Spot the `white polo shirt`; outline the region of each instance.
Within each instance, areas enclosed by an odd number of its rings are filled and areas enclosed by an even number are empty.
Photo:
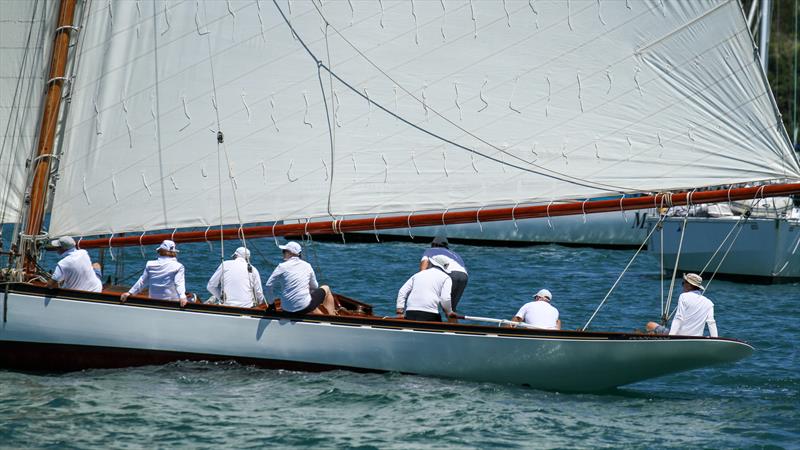
[[[149,297],[155,299],[177,300],[186,298],[185,279],[185,271],[184,267],[175,257],[163,256],[159,256],[157,260],[152,261],[148,261],[142,275],[136,283],[129,291],[133,295],[141,291],[145,288],[149,289]]]
[[[314,271],[311,265],[305,261],[295,256],[279,264],[275,269],[266,283],[268,301],[274,298],[273,287],[276,282],[280,281],[283,287],[281,299],[281,306],[284,311],[293,312],[299,311],[307,307],[311,301],[310,291],[319,287]]]
[[[262,289],[260,274],[256,268],[250,265],[251,269],[248,273],[248,265],[246,260],[237,256],[234,260],[225,261],[219,265],[207,284],[208,291],[218,299],[222,299],[222,290],[224,289],[225,298],[224,304],[229,306],[244,307],[254,307],[254,296],[257,303],[261,303],[265,301]]]
[[[396,305],[396,309],[407,311],[412,310],[438,314],[440,303],[446,315],[452,311],[451,300],[452,280],[447,273],[434,267],[419,272],[412,276],[401,288],[398,293]]]
[[[710,336],[717,337],[718,333],[714,316],[713,304],[707,297],[703,296],[700,290],[693,290],[695,291],[685,292],[680,295],[677,308],[671,326],[669,334],[673,335],[696,336],[703,336],[705,325],[708,324],[709,332]]]
[[[86,250],[72,248],[63,253],[53,272],[52,278],[59,283],[60,287],[68,289],[72,289],[95,292],[100,292],[102,289],[102,283],[92,268],[91,260]]]
[[[557,322],[559,318],[559,311],[547,301],[537,300],[525,304],[520,309],[515,316],[521,318],[526,323],[536,328],[545,329],[557,329]]]

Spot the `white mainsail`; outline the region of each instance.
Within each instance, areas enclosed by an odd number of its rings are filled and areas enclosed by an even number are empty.
[[[0,92],[0,187],[0,223],[11,223],[19,220],[27,179],[25,164],[36,144],[43,97],[43,87],[47,79],[57,4],[42,0],[6,0],[0,6]]]
[[[318,3],[294,1],[93,1],[82,24],[74,86],[49,233],[83,235],[270,221],[507,205],[786,178],[800,178],[800,169],[756,58],[753,43],[737,0],[657,1],[570,0],[566,1],[343,1]],[[216,133],[221,129],[225,139],[218,147]]]

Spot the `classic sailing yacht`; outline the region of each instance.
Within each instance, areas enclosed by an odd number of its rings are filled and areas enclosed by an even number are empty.
[[[26,182],[5,176],[6,192],[26,193],[2,198],[22,224],[6,277],[0,343],[0,366],[27,369],[71,369],[157,363],[178,359],[231,359],[273,367],[386,371],[520,384],[566,391],[601,390],[683,370],[735,361],[750,354],[753,347],[733,339],[574,331],[552,331],[407,321],[373,316],[368,306],[340,297],[350,314],[301,317],[279,312],[133,298],[121,305],[115,292],[48,291],[37,278],[36,262],[44,242],[56,236],[79,235],[81,248],[151,244],[167,237],[179,242],[344,232],[581,214],[684,204],[789,194],[800,191],[798,184],[695,193],[673,191],[708,185],[800,179],[800,166],[791,150],[763,73],[755,62],[753,43],[737,1],[423,1],[90,1],[62,0],[55,23],[48,22],[55,35],[40,132]],[[15,7],[52,8],[52,3],[19,3]],[[617,195],[621,199],[587,202],[573,200]],[[41,229],[45,210],[52,214],[48,230]]]

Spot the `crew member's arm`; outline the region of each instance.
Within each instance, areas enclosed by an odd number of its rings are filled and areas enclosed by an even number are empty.
[[[273,303],[274,296],[273,287],[275,283],[281,276],[283,272],[283,269],[279,264],[274,270],[270,276],[265,284],[266,290],[266,299],[267,303],[271,305]]]
[[[183,308],[187,303],[186,291],[185,282],[185,267],[181,264],[176,274],[174,279],[176,290],[180,300],[180,304]]]
[[[312,267],[311,271],[309,283],[309,291],[311,291],[318,288],[319,286],[318,282],[316,278],[314,271]]]
[[[714,314],[713,307],[712,307],[706,319],[706,323],[708,327],[709,331],[709,335],[712,337],[718,337],[718,332],[715,319],[714,318]]]
[[[457,318],[449,316],[453,313],[452,306],[451,298],[452,284],[452,280],[448,275],[441,287],[440,296],[440,301],[441,305],[446,317],[448,318],[448,322],[455,323],[457,322]]]
[[[59,265],[56,266],[50,280],[48,280],[47,285],[50,288],[58,288],[59,284],[64,278],[63,273]]]
[[[255,304],[259,305],[266,302],[263,291],[261,283],[261,279],[260,274],[257,269],[253,267],[250,276],[250,281],[254,291],[255,299]]]
[[[146,266],[142,274],[135,284],[130,288],[128,292],[121,294],[121,301],[124,303],[130,295],[134,295],[140,292],[143,288],[149,281],[149,274]]]
[[[217,269],[209,280],[207,284],[207,288],[208,292],[212,294],[216,299],[221,300],[222,298],[222,288],[221,284],[224,268],[224,264],[221,263]]]
[[[407,298],[411,291],[413,286],[413,276],[406,281],[406,283],[399,289],[396,304],[396,311],[397,317],[402,318],[405,311]]]
[[[674,335],[678,334],[681,328],[684,317],[684,309],[683,304],[679,298],[677,309],[670,328],[669,335]]]

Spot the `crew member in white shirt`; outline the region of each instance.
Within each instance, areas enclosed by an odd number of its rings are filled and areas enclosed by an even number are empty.
[[[157,260],[148,261],[142,275],[129,291],[121,295],[121,301],[125,302],[130,295],[134,295],[146,288],[149,290],[149,297],[154,299],[173,300],[179,300],[181,306],[185,306],[187,302],[185,284],[185,270],[183,265],[176,260],[178,251],[174,242],[170,240],[164,240],[157,249],[158,255]]]
[[[397,317],[409,320],[441,322],[441,316],[439,310],[440,305],[448,318],[453,313],[451,302],[452,280],[446,271],[448,263],[442,255],[434,255],[429,258],[428,268],[417,273],[410,278],[406,282],[400,289],[397,296],[396,309]]]
[[[56,240],[52,241],[51,245],[57,248],[61,258],[55,268],[51,278],[48,282],[48,287],[53,288],[57,287],[95,292],[100,292],[102,289],[102,283],[94,268],[87,250],[75,249],[75,242],[73,238],[68,236],[64,236]]]
[[[220,264],[210,279],[207,285],[207,290],[223,304],[229,306],[249,308],[265,302],[261,284],[261,278],[258,270],[250,264],[250,251],[244,247],[239,247],[233,255],[233,259]]]
[[[550,291],[546,289],[542,289],[535,294],[533,301],[523,305],[513,318],[512,321],[517,322],[523,322],[535,328],[561,330],[561,323],[558,310],[550,304],[552,299],[552,295]]]
[[[312,266],[301,258],[302,248],[297,242],[293,241],[279,247],[282,251],[284,261],[276,267],[266,283],[268,301],[274,298],[273,288],[279,281],[282,285],[281,307],[283,311],[301,314],[322,314],[337,315],[335,300],[328,285],[319,286]],[[324,307],[325,311],[321,310],[320,306]]]
[[[655,322],[649,322],[646,327],[648,332],[658,334],[663,334],[689,336],[703,336],[706,324],[711,337],[718,337],[718,332],[714,315],[714,304],[701,292],[705,289],[702,284],[702,277],[693,273],[688,273],[683,275],[683,291],[678,300],[678,304],[670,329]]]

